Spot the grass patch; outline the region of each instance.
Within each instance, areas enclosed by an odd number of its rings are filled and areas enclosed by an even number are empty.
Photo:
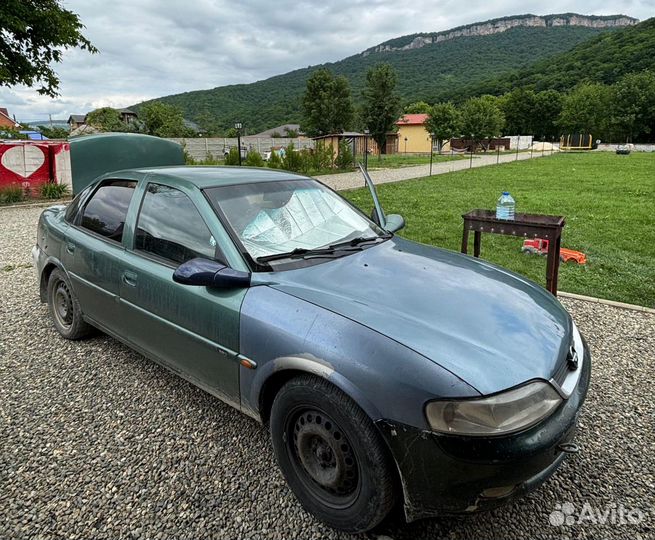
[[[9,184],[11,185],[0,187],[0,205],[9,205],[17,203],[23,201],[25,198],[25,193],[23,187],[17,184]]]
[[[560,290],[646,306],[655,308],[655,255],[652,242],[655,237],[655,154],[634,153],[626,157],[607,152],[579,154],[558,154],[545,158],[461,171],[420,179],[379,185],[378,192],[387,212],[404,214],[407,226],[400,235],[419,242],[459,251],[462,233],[462,214],[474,208],[495,208],[496,200],[504,189],[510,191],[516,200],[518,212],[562,215],[566,217],[562,246],[584,252],[587,256],[587,266],[570,263],[560,265],[559,284]],[[483,233],[481,257],[517,272],[545,285],[545,258],[520,253],[521,239]],[[369,214],[372,204],[367,189],[344,191],[345,195]],[[472,253],[472,236],[468,247]]]
[[[47,182],[42,184],[39,188],[39,192],[42,198],[47,199],[58,199],[62,198],[70,193],[68,185]]]

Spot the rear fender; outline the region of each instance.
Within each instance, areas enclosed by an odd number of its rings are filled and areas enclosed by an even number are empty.
[[[73,288],[73,283],[67,271],[59,259],[53,256],[48,256],[45,260],[41,268],[36,267],[39,274],[39,292],[41,303],[47,303],[47,293],[48,281],[52,271],[56,268],[63,272]]]

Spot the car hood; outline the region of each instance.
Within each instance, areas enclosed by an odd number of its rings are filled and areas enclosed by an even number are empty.
[[[354,320],[410,348],[450,371],[484,394],[494,393],[535,378],[551,379],[560,361],[564,361],[572,333],[570,316],[553,296],[541,287],[511,272],[471,257],[394,237],[382,243],[351,255],[302,268],[268,274],[269,286]]]

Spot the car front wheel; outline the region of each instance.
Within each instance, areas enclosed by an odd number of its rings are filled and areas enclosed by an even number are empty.
[[[331,527],[353,533],[368,531],[382,521],[394,505],[396,497],[391,461],[376,428],[361,408],[345,394],[325,380],[312,376],[302,376],[291,380],[283,386],[276,396],[271,411],[270,429],[276,458],[290,487],[305,509]]]
[[[80,339],[88,335],[92,329],[90,325],[84,321],[79,303],[65,274],[60,269],[54,269],[49,277],[47,292],[48,308],[55,327],[60,334],[66,339],[75,340]]]

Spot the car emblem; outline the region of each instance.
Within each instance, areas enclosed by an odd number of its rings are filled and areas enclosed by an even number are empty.
[[[572,346],[571,346],[568,353],[567,358],[567,365],[570,371],[574,371],[578,369],[579,363],[579,359],[578,354]]]

